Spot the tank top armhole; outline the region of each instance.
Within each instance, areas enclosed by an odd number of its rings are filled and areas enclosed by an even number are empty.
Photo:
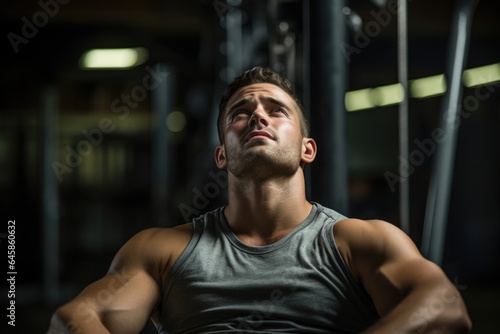
[[[204,219],[194,219],[193,222],[193,233],[186,247],[172,266],[163,285],[163,294],[166,296],[172,286],[183,270],[183,268],[187,260],[192,253],[196,246],[203,232],[205,223]]]
[[[364,288],[361,282],[358,281],[352,273],[347,265],[338,248],[335,240],[333,231],[335,224],[343,220],[336,220],[332,218],[333,221],[329,222],[325,227],[323,231],[324,236],[328,243],[331,251],[335,259],[338,264],[339,268],[350,283],[353,288],[360,294],[371,299],[368,294],[368,293]]]

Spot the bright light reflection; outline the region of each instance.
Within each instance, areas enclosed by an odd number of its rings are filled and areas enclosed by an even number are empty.
[[[145,62],[148,56],[148,51],[144,48],[118,48],[114,49],[94,49],[86,51],[81,58],[81,67],[85,69],[128,69],[139,65]]]

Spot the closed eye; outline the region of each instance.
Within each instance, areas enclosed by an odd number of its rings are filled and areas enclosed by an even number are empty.
[[[278,115],[282,114],[288,117],[288,113],[287,110],[281,107],[275,107],[270,110],[270,114],[278,114]]]
[[[250,116],[250,111],[246,109],[241,108],[231,111],[231,112],[229,116],[229,120],[232,121],[233,121],[238,118]]]

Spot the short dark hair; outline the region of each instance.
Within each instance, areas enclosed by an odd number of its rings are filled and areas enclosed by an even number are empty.
[[[272,84],[278,87],[287,93],[295,102],[297,106],[300,119],[300,123],[302,135],[307,137],[309,133],[309,124],[299,99],[288,80],[269,68],[259,66],[248,70],[233,80],[227,87],[221,98],[219,106],[219,112],[217,122],[218,135],[221,145],[224,141],[223,126],[224,118],[228,100],[240,89],[251,84],[264,83]]]

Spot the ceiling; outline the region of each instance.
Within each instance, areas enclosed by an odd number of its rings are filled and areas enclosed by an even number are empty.
[[[20,1],[9,0],[3,7],[0,17],[4,37],[2,45],[4,62],[0,63],[0,69],[4,77],[1,94],[4,105],[9,108],[23,107],[28,99],[37,100],[37,94],[29,98],[29,91],[47,82],[91,79],[122,81],[124,74],[83,73],[77,66],[80,55],[89,48],[106,47],[146,46],[150,51],[152,63],[161,61],[174,64],[179,72],[189,80],[211,81],[216,74],[220,63],[219,43],[225,37],[219,21],[224,11],[231,8],[231,4],[240,2],[246,13],[246,23],[266,14],[252,9],[262,5],[262,1],[208,0],[161,1],[74,0]],[[440,73],[444,71],[447,58],[447,45],[450,32],[451,18],[455,1],[409,0],[409,44],[410,78]],[[388,24],[363,48],[363,52],[354,55],[350,67],[350,86],[354,89],[395,82],[397,77],[397,19],[392,15]],[[479,1],[472,26],[472,37],[469,67],[484,65],[500,61],[500,26],[498,16],[499,2],[492,0]],[[385,9],[375,6],[376,1],[362,0],[352,0],[348,4],[366,24],[377,20]],[[289,21],[301,21],[303,7],[300,0],[281,1],[280,18]],[[34,19],[39,26],[34,33],[26,27],[28,21],[32,24]],[[301,22],[296,22],[297,36],[303,36]],[[13,41],[14,33],[19,38],[30,37]]]

